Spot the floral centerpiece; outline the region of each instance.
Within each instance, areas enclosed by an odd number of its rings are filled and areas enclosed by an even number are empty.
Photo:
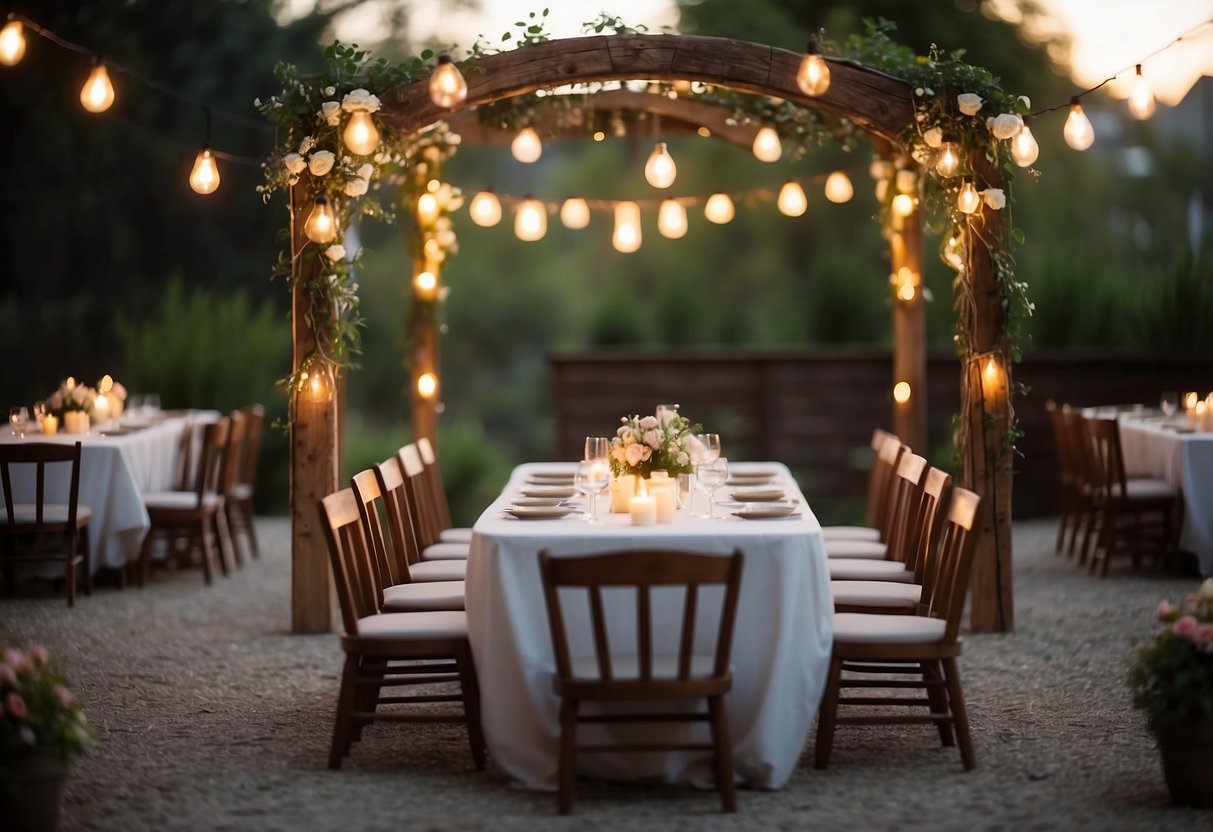
[[[656,415],[622,417],[620,426],[611,441],[610,462],[612,474],[616,476],[638,475],[647,479],[653,471],[664,470],[671,476],[692,471],[692,457],[696,440],[694,435],[702,430],[702,425],[693,425],[675,410],[667,409]]]
[[[77,383],[74,377],[68,377],[61,382],[58,388],[47,398],[47,406],[48,412],[60,418],[67,412],[78,412],[90,413],[95,403],[97,394],[95,388]]]
[[[36,645],[25,650],[10,646],[5,648],[0,666],[0,779],[10,783],[32,758],[49,755],[65,765],[72,755],[81,752],[92,743],[93,735],[81,707],[69,689],[66,675],[60,664],[52,659],[44,648]]]

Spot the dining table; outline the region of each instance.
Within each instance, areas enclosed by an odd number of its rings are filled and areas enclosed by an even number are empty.
[[[635,549],[676,549],[726,555],[739,548],[745,556],[731,655],[732,687],[725,698],[732,738],[735,780],[753,788],[779,789],[796,767],[823,694],[832,643],[833,604],[820,525],[786,466],[771,462],[734,463],[733,475],[747,478],[719,488],[715,518],[709,519],[678,508],[672,522],[633,526],[629,513],[607,513],[607,495],[598,498],[600,523],[594,524],[579,510],[557,518],[520,519],[508,511],[522,493],[539,494],[565,470],[571,484],[572,466],[529,462],[515,468],[505,488],[474,524],[465,584],[468,633],[482,692],[482,724],[494,760],[523,787],[552,791],[556,788],[559,700],[554,687],[556,668],[538,561],[541,549],[562,557]],[[663,753],[601,753],[577,755],[577,773],[608,779],[649,779],[711,785],[711,752],[674,751]],[[765,509],[770,503],[741,503],[745,486],[769,475],[768,490],[782,491],[780,504],[789,514]],[[653,602],[656,638],[676,639],[680,608]],[[593,654],[589,621],[568,623],[573,659]],[[645,724],[642,732],[667,731],[665,738],[707,740],[706,726]],[[618,739],[636,727],[598,724],[580,727],[584,742]],[[634,614],[609,612],[609,628],[635,627]],[[707,496],[699,492],[697,509],[706,509]]]
[[[1179,543],[1180,548],[1196,555],[1202,576],[1213,576],[1213,432],[1201,431],[1189,423],[1183,414],[1169,418],[1153,418],[1131,413],[1121,413],[1118,419],[1122,452],[1126,477],[1150,477],[1166,481],[1180,493],[1183,505],[1183,519]]]
[[[73,434],[60,432],[50,436],[31,431],[19,436],[7,431],[0,432],[0,442],[45,442],[59,444],[82,443],[78,502],[92,511],[88,529],[92,572],[104,567],[119,569],[138,559],[143,540],[150,526],[150,519],[143,501],[143,494],[174,489],[180,465],[179,454],[185,432],[195,423],[216,420],[219,415],[215,410],[168,412],[145,420],[128,419],[108,426],[92,425],[87,433]],[[34,466],[19,466],[13,470],[14,501],[33,502],[35,490]],[[47,495],[52,502],[64,502],[68,491],[69,473],[67,466],[49,466],[47,470]],[[62,569],[52,563],[47,569]]]

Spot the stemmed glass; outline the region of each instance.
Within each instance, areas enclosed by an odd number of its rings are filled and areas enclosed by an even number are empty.
[[[728,460],[722,456],[711,461],[705,461],[695,466],[696,487],[706,492],[709,499],[709,510],[707,514],[702,516],[708,519],[714,519],[714,495],[717,489],[728,480]]]
[[[720,435],[716,433],[706,433],[696,436],[701,446],[699,450],[698,456],[699,462],[712,462],[718,459],[721,453],[721,442]]]
[[[1163,393],[1160,398],[1160,408],[1164,416],[1169,419],[1178,411],[1179,401],[1179,394],[1175,391],[1168,391]]]
[[[610,439],[606,437],[599,437],[587,436],[585,440],[584,451],[584,459],[588,461],[599,460],[605,461],[609,458],[610,448]]]
[[[9,420],[13,435],[23,438],[29,426],[29,413],[27,408],[23,406],[19,407],[11,408]]]
[[[588,498],[592,510],[588,522],[594,525],[600,524],[597,514],[597,497],[609,483],[609,468],[605,460],[601,459],[582,460],[578,465],[574,478],[574,487]]]

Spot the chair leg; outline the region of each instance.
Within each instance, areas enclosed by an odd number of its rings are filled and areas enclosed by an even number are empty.
[[[470,748],[476,770],[483,771],[486,767],[486,746],[482,727],[480,694],[477,675],[469,646],[459,651],[457,661],[465,717],[468,731]]]
[[[815,768],[824,769],[828,767],[835,731],[842,670],[842,659],[836,656],[831,656],[825,692],[819,709],[815,753]]]
[[[976,766],[976,759],[971,737],[970,729],[957,666],[955,658],[944,659],[943,665],[957,738],[960,749],[963,765],[966,770],[973,770]]]
[[[253,557],[260,557],[260,552],[259,543],[256,532],[253,506],[251,501],[247,501],[239,504],[239,510],[243,517],[243,521],[250,545],[251,552]]]
[[[561,731],[560,738],[558,770],[558,810],[560,814],[570,814],[572,810],[575,773],[574,768],[574,753],[576,741],[578,706],[577,700],[567,696],[562,699],[560,714]]]
[[[70,609],[74,605],[76,593],[77,567],[76,559],[78,542],[76,530],[68,534],[67,557],[66,562],[67,568],[66,583],[67,605]]]
[[[140,550],[140,554],[136,569],[135,578],[137,586],[142,589],[150,575],[151,556],[154,534],[154,529],[149,529],[146,534]]]
[[[232,532],[232,527],[229,520],[225,503],[216,513],[215,521],[220,542],[220,546],[224,559],[231,571],[242,565],[242,560]]]
[[[358,668],[358,656],[347,654],[344,663],[335,719],[334,730],[330,751],[328,767],[334,770],[340,769],[343,758],[348,751],[350,734],[350,715],[353,709]]]
[[[727,713],[722,696],[713,696],[708,699],[708,703],[714,747],[714,778],[724,812],[737,812],[736,786],[734,781],[732,755],[732,745]]]
[[[209,518],[204,517],[200,519],[201,547],[201,557],[205,584],[210,585],[213,581],[215,561],[215,553],[216,543]]]
[[[937,661],[925,661],[921,663],[924,682],[928,683],[925,691],[931,704],[931,713],[948,713],[948,698],[942,669]],[[954,733],[950,722],[938,722],[937,726],[942,746],[950,747],[955,745]]]
[[[93,580],[91,564],[91,549],[89,537],[89,532],[86,525],[80,536],[79,546],[83,562],[84,574],[84,594],[91,596],[93,585]]]

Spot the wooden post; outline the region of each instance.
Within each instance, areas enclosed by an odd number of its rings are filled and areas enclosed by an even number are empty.
[[[897,224],[890,232],[890,261],[893,285],[893,327],[894,337],[892,386],[904,381],[909,387],[909,398],[903,402],[893,401],[893,432],[906,444],[924,456],[927,450],[926,421],[927,395],[925,311],[922,295],[922,233],[920,212],[917,208],[909,217],[895,219]]]
[[[329,554],[318,508],[319,500],[336,490],[339,476],[338,441],[338,396],[334,395],[327,403],[315,403],[293,392],[290,407],[290,481],[289,494],[292,530],[292,579],[291,628],[293,633],[319,633],[331,631],[332,624]],[[297,370],[315,346],[315,333],[308,324],[310,302],[304,284],[321,266],[315,258],[298,256],[309,244],[303,232],[304,222],[312,207],[311,196],[302,185],[295,185],[290,194],[292,271],[292,305],[293,369]]]

